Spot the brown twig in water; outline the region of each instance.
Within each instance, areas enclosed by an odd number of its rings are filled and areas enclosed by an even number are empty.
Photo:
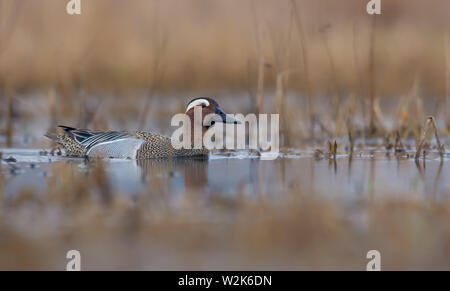
[[[329,156],[333,158],[334,159],[336,159],[337,149],[337,143],[335,140],[334,143],[331,143],[329,140],[328,142],[328,152]]]
[[[352,155],[354,148],[354,142],[352,132],[349,128],[348,131],[348,135],[350,147],[349,150],[350,148],[350,155]]]
[[[441,157],[442,158],[443,158],[445,151],[444,145],[442,143],[442,146],[439,137],[437,128],[434,117],[429,117],[430,120],[431,118],[431,123],[435,137],[437,145],[438,150]]]
[[[384,146],[387,151],[389,151],[394,147],[391,142],[391,136],[392,134],[390,133],[385,136]]]
[[[13,131],[14,129],[13,123],[14,115],[14,94],[12,90],[8,90],[7,95],[8,104],[7,109],[7,116],[5,132],[6,141],[6,145],[7,147],[11,147],[12,145],[12,141],[14,133]]]
[[[381,108],[379,103],[379,99],[377,98],[375,98],[373,105],[373,109],[375,116],[375,121],[376,121],[379,128],[379,131],[384,132],[386,132],[386,129],[384,125],[383,120],[385,120],[384,116],[383,116]],[[377,130],[377,128],[374,128],[374,130]]]
[[[395,152],[397,153],[404,152],[404,147],[402,143],[399,131],[396,131],[395,136],[395,146],[394,144]]]
[[[430,116],[431,117],[428,117],[424,125],[423,129],[422,134],[417,147],[415,159],[418,160],[422,151],[423,146],[426,138],[431,126],[433,130],[436,140],[438,151],[442,158],[445,152],[444,145],[441,145],[434,117]]]
[[[334,159],[336,159],[337,149],[337,143],[338,142],[334,141],[333,149],[334,155]]]

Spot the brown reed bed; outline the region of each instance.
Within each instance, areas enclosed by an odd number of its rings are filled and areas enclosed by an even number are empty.
[[[257,83],[265,83],[265,88],[275,88],[276,80],[266,71],[263,77],[261,69],[264,63],[274,63],[274,50],[269,40],[270,31],[280,35],[291,34],[289,68],[303,71],[291,79],[289,86],[312,99],[319,94],[331,89],[328,80],[332,80],[332,87],[339,87],[341,94],[351,91],[369,99],[367,85],[376,81],[376,95],[394,95],[405,91],[416,72],[423,76],[423,87],[433,93],[442,94],[445,89],[444,76],[441,65],[445,52],[435,44],[443,42],[440,31],[448,19],[444,13],[447,3],[441,0],[426,9],[421,1],[405,1],[397,0],[397,4],[386,3],[384,16],[377,18],[377,26],[372,28],[373,17],[363,14],[365,7],[360,1],[347,1],[339,6],[331,1],[323,1],[320,6],[313,1],[259,1],[252,6],[250,1],[210,1],[209,7],[202,7],[201,1],[190,1],[180,4],[175,1],[135,1],[131,4],[117,3],[113,5],[103,0],[85,4],[83,17],[68,17],[59,4],[46,0],[39,3],[5,0],[2,12],[5,16],[18,14],[2,28],[1,44],[7,45],[1,53],[2,83],[13,87],[26,88],[61,87],[61,90],[73,89],[80,85],[87,88],[117,89],[155,87],[150,91],[187,89],[191,90],[224,88],[243,89],[247,88],[248,60],[258,60],[252,76],[262,76]],[[371,35],[375,35],[384,48],[370,44]],[[367,75],[371,70],[371,63],[377,66],[372,77]],[[396,13],[396,5],[402,5],[402,15]],[[389,41],[398,35],[403,35],[402,41]],[[394,19],[398,25],[387,29]],[[429,62],[410,62],[416,60],[427,59]],[[347,65],[355,62],[357,54],[357,66]],[[328,27],[326,32],[319,28]],[[16,11],[18,3],[22,8]],[[357,29],[353,36],[355,22]],[[359,88],[363,82],[363,92]]]
[[[98,125],[104,129],[108,127],[108,110],[102,108],[116,96],[129,100],[126,108],[132,108],[136,125],[131,129],[144,128],[150,121],[147,116],[157,114],[162,104],[161,99],[178,91],[177,96],[196,96],[198,91],[220,97],[224,89],[232,91],[235,99],[252,98],[239,112],[279,112],[282,116],[282,138],[284,146],[295,146],[302,142],[317,143],[351,134],[353,140],[383,137],[398,130],[402,139],[418,139],[420,124],[418,120],[426,113],[446,122],[446,106],[430,105],[448,103],[447,69],[442,67],[442,60],[448,60],[445,40],[442,47],[442,28],[449,18],[422,9],[423,4],[418,1],[408,2],[401,15],[395,13],[398,4],[385,4],[385,13],[380,17],[370,17],[354,11],[363,7],[356,1],[349,1],[338,8],[330,1],[324,1],[319,5],[311,1],[285,1],[274,5],[269,1],[245,1],[241,3],[212,1],[208,9],[197,7],[200,2],[190,1],[180,4],[170,1],[136,1],[125,9],[122,4],[107,5],[104,1],[86,4],[82,19],[67,17],[52,1],[43,1],[40,5],[22,1],[4,1],[2,14],[19,16],[5,22],[0,38],[4,45],[0,54],[0,94],[2,102],[1,130],[9,146],[14,134],[14,116],[22,108],[14,108],[25,102],[33,92],[49,92],[50,125],[59,118],[68,118],[78,111],[77,125],[83,127]],[[386,121],[392,118],[392,112],[387,112],[391,95],[398,106],[398,124],[387,129]],[[24,45],[32,27],[35,31],[28,41],[47,44],[32,54]],[[120,17],[120,28],[113,24],[118,11],[128,11]],[[430,10],[443,11],[447,2],[438,3]],[[397,35],[404,35],[405,41],[392,41]],[[38,11],[34,17],[28,17],[27,11]],[[41,19],[42,11],[52,16]],[[417,19],[427,20],[426,24],[418,24]],[[95,11],[102,11],[102,17],[95,16]],[[17,9],[18,5],[36,9]],[[445,125],[438,130],[448,133]],[[22,60],[29,60],[31,65],[24,65]],[[389,27],[394,19],[398,25]],[[186,100],[177,97],[182,105]],[[185,27],[182,34],[177,27]],[[177,19],[173,24],[166,19]],[[209,24],[203,25],[202,18]],[[60,40],[61,46],[54,45]]]

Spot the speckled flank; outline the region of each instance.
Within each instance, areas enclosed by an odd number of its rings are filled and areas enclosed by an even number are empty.
[[[67,156],[81,157],[85,157],[86,153],[86,148],[85,148],[77,142],[70,136],[67,134],[59,134],[61,135],[57,135],[56,142],[63,147],[66,152]]]
[[[168,137],[162,135],[145,132],[136,132],[136,137],[144,140],[145,141],[141,146],[137,153],[137,159],[159,158],[172,157],[195,156],[207,155],[209,150],[203,149],[174,149],[171,144],[171,139]]]
[[[146,159],[155,158],[164,158],[190,156],[200,156],[208,154],[208,150],[204,149],[174,149],[171,144],[171,138],[157,134],[145,132],[137,132],[133,134],[129,133],[136,138],[143,141],[140,145],[136,152],[136,147],[132,146],[122,149],[118,152],[117,147],[108,146],[103,149],[101,143],[95,146],[95,149],[87,155],[88,152],[86,148],[73,139],[72,135],[65,133],[56,136],[56,142],[64,148],[68,156],[81,157],[92,156],[110,158],[108,157]],[[128,149],[130,153],[126,153]]]

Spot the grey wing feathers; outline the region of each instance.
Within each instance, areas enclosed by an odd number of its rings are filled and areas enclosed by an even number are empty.
[[[106,132],[100,131],[96,131],[77,129],[69,127],[64,126],[60,126],[63,130],[67,132],[75,141],[84,147],[88,150],[94,146],[101,143],[113,141],[118,140],[125,138],[134,137],[129,133],[125,132],[111,131]]]

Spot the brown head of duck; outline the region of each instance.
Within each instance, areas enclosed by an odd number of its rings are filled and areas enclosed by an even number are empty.
[[[206,131],[217,123],[223,123],[240,124],[241,122],[232,116],[226,113],[222,110],[217,102],[213,99],[209,97],[199,97],[192,100],[187,104],[185,114],[189,117],[190,121],[190,125],[191,143],[194,144],[195,137],[195,133],[194,128],[202,128],[201,137],[202,139]],[[200,116],[195,116],[196,108],[198,113],[200,111]]]

